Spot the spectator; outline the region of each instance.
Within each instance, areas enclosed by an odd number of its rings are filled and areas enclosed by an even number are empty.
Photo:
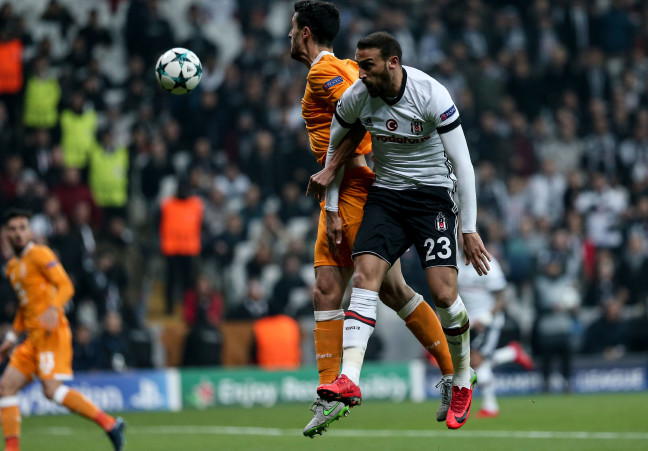
[[[574,281],[565,276],[563,262],[556,256],[551,256],[541,264],[542,272],[536,279],[535,285],[536,295],[536,309],[537,315],[534,327],[534,345],[535,353],[540,356],[545,391],[551,391],[550,381],[552,370],[552,363],[555,357],[559,358],[562,378],[562,391],[571,391],[571,371],[574,336],[574,312],[580,303],[579,295],[574,285]]]
[[[180,180],[177,189],[176,195],[163,201],[160,208],[160,223],[159,230],[161,251],[166,260],[166,315],[171,315],[174,309],[176,296],[176,284],[184,292],[190,285],[193,271],[197,258],[201,251],[201,246],[204,206],[202,201],[199,197],[190,195],[188,181]]]
[[[248,278],[247,285],[247,291],[245,299],[227,315],[227,319],[232,320],[254,320],[274,315],[279,312],[271,311],[271,305],[267,298],[266,290],[259,279],[255,278]]]
[[[168,176],[174,174],[173,168],[168,159],[166,143],[160,138],[155,137],[151,143],[151,151],[141,171],[141,190],[148,203],[152,202],[158,197],[160,190],[160,185],[163,179]]]
[[[628,344],[628,337],[630,330],[630,324],[622,318],[622,312],[623,302],[614,298],[610,298],[603,303],[599,305],[599,315],[585,330],[582,347],[582,352],[588,354],[599,354],[608,360],[613,360],[621,357],[625,354]]]
[[[81,323],[77,325],[74,331],[73,338],[73,360],[72,367],[74,371],[87,371],[97,369],[98,363],[98,342],[93,340],[91,328],[86,325]]]
[[[272,296],[271,307],[273,311],[294,315],[294,308],[290,305],[291,297],[296,289],[306,288],[306,285],[301,275],[301,263],[297,255],[286,254],[282,261],[281,276],[274,286]]]
[[[91,147],[89,155],[89,180],[93,198],[98,206],[102,208],[107,222],[113,217],[125,217],[128,193],[129,156],[127,147],[114,142],[113,134],[109,129],[101,133],[101,143]]]
[[[77,205],[83,203],[89,206],[92,218],[92,222],[95,226],[101,223],[101,213],[97,208],[89,188],[81,180],[81,174],[79,170],[72,167],[68,167],[64,171],[61,183],[60,183],[53,188],[52,193],[59,201],[63,212],[70,221],[74,218],[74,211]]]
[[[61,88],[59,82],[49,71],[49,61],[45,58],[37,58],[34,63],[34,73],[28,80],[26,86],[24,112],[24,123],[27,128],[35,128],[52,129],[57,125],[59,112],[58,107],[61,96]]]
[[[61,4],[58,0],[50,0],[46,8],[40,19],[46,22],[52,22],[59,25],[62,36],[66,36],[70,28],[74,23],[74,19],[66,6]]]
[[[90,59],[95,48],[100,45],[103,46],[110,46],[113,42],[113,40],[108,29],[101,26],[98,13],[96,9],[91,9],[88,15],[88,20],[87,25],[80,29],[78,35],[83,38],[86,44],[86,49],[87,51],[86,58]]]
[[[200,274],[196,279],[195,286],[190,288],[184,293],[183,306],[184,320],[187,325],[192,326],[199,324],[203,325],[208,325],[215,328],[219,326],[222,320],[224,311],[224,303],[222,295],[214,288],[208,277],[204,274]]]
[[[124,335],[123,330],[122,317],[116,312],[108,312],[105,317],[103,330],[101,334],[98,338],[97,351],[98,349],[98,368],[118,372],[122,372],[128,369],[130,356],[127,340]]]
[[[61,114],[61,142],[63,149],[63,155],[66,166],[80,169],[86,166],[90,150],[95,143],[95,139],[97,128],[97,116],[94,108],[85,106],[85,98],[81,92],[76,92],[71,95],[69,107],[63,110]]]
[[[0,78],[0,102],[4,103],[8,113],[8,117],[11,124],[15,125],[19,123],[19,114],[22,97],[21,92],[24,83],[23,66],[23,54],[24,48],[22,42],[13,36],[9,27],[0,27],[0,61],[4,61]]]

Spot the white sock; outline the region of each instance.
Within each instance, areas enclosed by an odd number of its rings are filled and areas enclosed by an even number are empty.
[[[343,347],[342,368],[341,373],[345,375],[357,385],[359,385],[360,374],[368,341],[375,327],[377,303],[379,299],[378,293],[373,291],[357,288],[353,288],[349,307],[345,315],[343,337]]]
[[[514,347],[508,345],[501,348],[495,350],[492,357],[492,361],[494,366],[500,365],[506,363],[513,362],[516,357],[516,351]]]
[[[499,409],[495,394],[494,374],[493,373],[490,361],[484,361],[482,365],[477,370],[478,384],[482,397],[482,409],[492,412],[497,412]]]
[[[454,368],[453,384],[454,386],[470,388],[471,371],[470,368],[470,346],[469,323],[468,314],[462,301],[459,295],[449,308],[437,308],[440,317],[440,321],[446,336]]]
[[[397,313],[400,318],[404,320],[413,313],[413,312],[424,300],[423,296],[417,293],[414,294],[414,295]]]

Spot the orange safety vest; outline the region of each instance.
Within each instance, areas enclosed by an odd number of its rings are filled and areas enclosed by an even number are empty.
[[[23,83],[23,64],[22,60],[23,46],[20,40],[15,39],[7,42],[0,42],[0,60],[2,63],[0,66],[0,94],[16,94],[22,89]]]
[[[299,367],[301,362],[300,335],[299,325],[294,319],[286,315],[277,315],[260,319],[255,322],[253,327],[257,352],[257,359],[258,363],[262,368],[270,370],[287,369],[295,369]]]
[[[195,256],[199,254],[201,250],[201,232],[203,216],[203,202],[198,196],[192,196],[186,199],[170,198],[163,202],[161,209],[160,238],[162,253],[167,256],[174,255]]]

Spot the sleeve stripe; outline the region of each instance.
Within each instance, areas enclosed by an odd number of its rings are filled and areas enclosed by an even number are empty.
[[[461,119],[459,116],[456,120],[449,124],[441,126],[436,129],[439,134],[447,133],[461,125]]]
[[[353,126],[353,124],[351,124],[343,120],[338,113],[336,107],[335,113],[335,117],[342,127],[347,128],[352,128]]]

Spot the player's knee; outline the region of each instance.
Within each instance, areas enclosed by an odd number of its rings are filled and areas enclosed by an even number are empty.
[[[313,290],[313,306],[315,311],[330,310],[335,310],[340,308],[341,300],[341,296],[338,296],[335,291],[330,288],[325,286],[325,284],[316,284]]]
[[[381,301],[386,305],[396,311],[400,310],[409,300],[411,297],[407,297],[407,285],[400,286],[390,285],[383,283],[380,289],[379,294]]]
[[[48,400],[54,400],[54,396],[57,387],[53,387],[49,385],[43,385],[43,393]]]
[[[3,381],[0,381],[0,397],[5,397],[12,396],[16,394],[16,391],[11,389],[7,383]]]
[[[432,294],[436,304],[440,306],[449,306],[458,298],[458,293],[456,287],[449,285],[442,285],[434,288]]]
[[[354,275],[354,279],[353,286],[355,288],[367,289],[368,290],[377,291],[381,288],[378,286],[374,287],[375,281],[370,277],[363,271],[356,271]]]

